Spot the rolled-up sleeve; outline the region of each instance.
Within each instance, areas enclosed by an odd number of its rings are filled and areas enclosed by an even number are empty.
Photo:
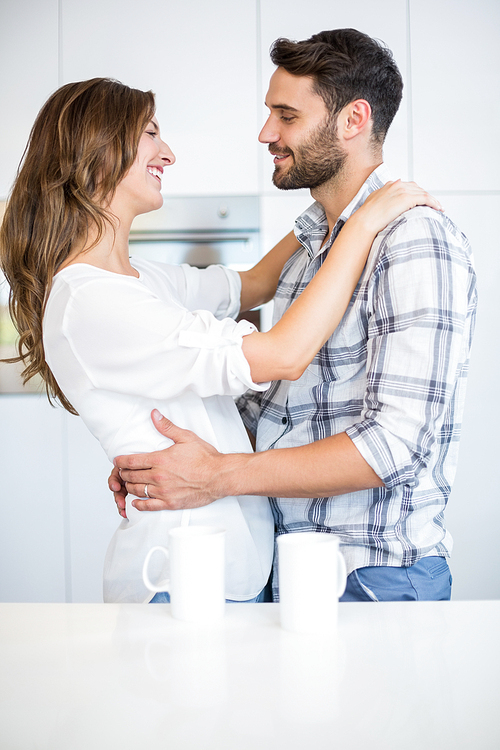
[[[270,384],[257,384],[252,381],[249,365],[242,352],[242,338],[256,330],[248,321],[236,322],[228,317],[218,321],[213,314],[205,310],[192,312],[174,301],[170,304],[157,297],[136,280],[121,277],[117,280],[108,278],[89,281],[75,290],[65,312],[63,330],[75,356],[79,360],[94,388],[162,399],[174,398],[185,391],[191,391],[202,397],[217,395],[239,395],[249,388],[264,389]]]
[[[426,469],[432,452],[453,407],[462,378],[465,383],[468,352],[473,326],[476,294],[467,240],[452,230],[446,219],[432,218],[432,214],[415,210],[403,216],[382,239],[378,258],[369,287],[366,389],[361,420],[346,430],[361,454],[389,489],[402,484],[415,486]]]

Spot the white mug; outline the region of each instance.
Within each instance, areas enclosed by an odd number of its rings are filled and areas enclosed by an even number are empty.
[[[143,580],[147,588],[155,593],[168,591],[170,595],[172,616],[177,619],[192,622],[212,622],[223,618],[225,609],[225,530],[217,527],[197,526],[181,526],[169,530],[169,550],[161,546],[154,546],[147,554],[143,568]],[[149,579],[148,569],[152,555],[160,552],[170,560],[170,577],[155,585]]]
[[[344,559],[339,549],[339,540],[334,534],[314,532],[298,532],[278,535],[278,563],[280,610],[280,619],[282,627],[286,630],[298,633],[311,633],[325,631],[334,632],[336,627],[338,614],[338,600],[345,590],[346,582],[346,569]]]

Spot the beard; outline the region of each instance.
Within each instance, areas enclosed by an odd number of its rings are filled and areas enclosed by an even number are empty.
[[[270,143],[269,150],[276,155],[291,155],[294,164],[285,171],[276,166],[272,179],[274,185],[283,190],[288,190],[304,188],[313,189],[318,187],[340,174],[344,166],[347,156],[341,147],[333,122],[329,119],[325,124],[318,126],[307,141],[298,147],[294,153],[290,148],[278,149]]]

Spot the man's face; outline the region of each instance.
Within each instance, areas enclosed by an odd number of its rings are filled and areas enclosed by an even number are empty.
[[[291,75],[282,68],[278,68],[271,78],[269,89],[266,99],[266,105],[270,110],[270,114],[259,136],[261,143],[268,143],[270,152],[275,156],[273,182],[280,189],[316,188],[335,177],[343,168],[346,158],[346,154],[340,144],[336,131],[336,126],[329,114],[322,97],[313,91],[313,83],[311,78]]]

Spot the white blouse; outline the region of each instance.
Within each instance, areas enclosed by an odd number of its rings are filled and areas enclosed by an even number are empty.
[[[46,307],[43,324],[43,340],[47,362],[60,387],[112,461],[118,455],[156,451],[173,444],[156,431],[149,416],[154,407],[179,426],[193,431],[222,452],[251,452],[250,444],[232,397],[250,388],[264,391],[269,384],[254,384],[241,348],[242,338],[256,329],[250,322],[230,319],[240,311],[240,275],[217,265],[201,270],[186,265],[174,266],[135,259],[131,261],[141,277],[136,278],[114,273],[85,264],[69,265],[55,276]],[[222,498],[204,507],[185,511],[139,512],[130,504],[134,497],[127,497],[127,520],[122,520],[110,543],[105,560],[104,593],[105,602],[148,602],[153,595],[143,586],[142,567],[147,551],[154,545],[168,546],[168,529],[184,524],[220,526],[226,528],[226,599],[243,600],[255,597],[267,582],[273,555],[273,519],[267,499],[247,496]],[[169,577],[158,554],[151,560],[151,579]]]

